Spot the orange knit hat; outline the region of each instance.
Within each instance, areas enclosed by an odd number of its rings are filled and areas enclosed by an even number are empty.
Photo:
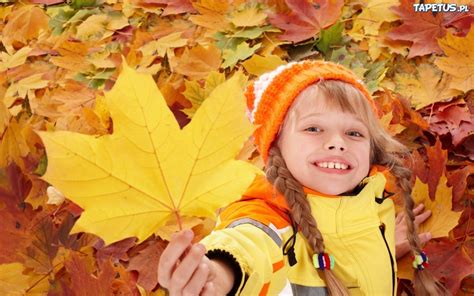
[[[341,65],[329,62],[313,60],[305,60],[307,61],[294,62],[281,66],[270,72],[264,74],[247,87],[245,95],[247,99],[248,115],[252,123],[259,127],[254,132],[255,143],[265,163],[267,162],[268,154],[271,145],[275,138],[288,110],[299,93],[310,85],[322,80],[340,80],[351,84],[359,90],[368,100],[377,115],[376,108],[368,91],[361,80],[351,71]]]

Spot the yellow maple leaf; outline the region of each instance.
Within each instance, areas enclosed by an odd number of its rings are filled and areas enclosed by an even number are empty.
[[[242,27],[259,26],[263,24],[267,16],[264,12],[258,11],[257,7],[253,7],[240,11],[234,12],[231,21],[234,25],[238,27]]]
[[[452,78],[442,74],[441,72],[433,66],[425,63],[418,66],[416,74],[402,73],[397,74],[394,79],[396,83],[395,91],[396,91],[410,99],[413,106],[418,110],[433,103],[445,100],[461,94],[463,92],[448,88]]]
[[[435,63],[440,69],[453,76],[453,80],[450,87],[466,92],[474,88],[474,52],[472,49],[474,46],[474,27],[471,26],[471,29],[465,37],[457,37],[448,32],[444,38],[438,40],[438,43],[447,57],[442,57],[435,60]]]
[[[413,198],[416,204],[424,203],[426,210],[431,210],[432,214],[428,220],[419,227],[419,233],[427,232],[431,232],[433,238],[448,236],[449,231],[456,226],[461,215],[461,212],[452,212],[452,188],[447,186],[447,180],[445,176],[442,176],[439,181],[436,192],[435,200],[433,202],[429,197],[428,184],[423,183],[417,178],[412,191]]]
[[[20,263],[11,263],[7,264],[0,264],[0,293],[3,295],[23,295],[29,287],[30,276],[25,275],[23,274],[24,266]]]
[[[429,196],[428,184],[422,183],[417,176],[412,192],[412,196],[416,204],[424,203],[426,210],[431,210],[432,214],[429,219],[419,226],[418,233],[431,232],[433,238],[442,237],[446,237],[451,230],[456,226],[461,215],[461,212],[452,212],[452,188],[447,186],[447,178],[443,175],[440,179],[437,187],[435,200],[433,202]],[[405,256],[397,262],[398,270],[397,276],[400,278],[413,280],[413,274],[414,270],[412,266],[413,259],[409,256]]]
[[[182,32],[175,32],[148,43],[141,47],[140,50],[145,56],[151,56],[155,57],[157,55],[161,57],[165,56],[167,50],[171,48],[177,48],[185,46],[187,43],[187,39],[181,37]]]
[[[254,75],[259,76],[264,73],[271,71],[275,69],[281,65],[286,64],[286,62],[276,55],[262,56],[255,54],[249,59],[242,63],[246,71]]]
[[[172,217],[188,216],[215,217],[215,210],[238,198],[252,181],[257,171],[255,167],[245,162],[234,159],[244,142],[252,132],[252,126],[245,117],[245,101],[240,83],[235,77],[216,87],[184,129],[180,130],[178,124],[157,87],[151,75],[140,74],[125,65],[112,90],[105,94],[113,122],[114,134],[97,137],[68,132],[39,132],[47,150],[48,166],[43,178],[85,210],[71,232],[85,231],[100,235],[108,244],[135,235],[141,242]]]
[[[366,36],[375,36],[379,35],[379,28],[383,22],[391,22],[396,20],[399,18],[391,9],[392,6],[400,5],[398,0],[374,0],[372,1],[368,1],[366,5],[363,9],[361,13],[355,18],[354,23],[352,29],[348,33],[354,40],[358,41],[362,40]]]

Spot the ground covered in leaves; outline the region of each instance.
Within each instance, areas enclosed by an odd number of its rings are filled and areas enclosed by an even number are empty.
[[[337,62],[350,68],[365,81],[375,99],[383,125],[412,151],[414,200],[425,204],[434,214],[420,229],[432,232],[434,239],[427,244],[432,271],[455,295],[472,295],[474,291],[474,213],[474,27],[474,8],[467,0],[443,1],[467,6],[468,12],[415,13],[412,0],[317,0],[313,1],[293,0],[125,0],[33,0],[0,1],[0,181],[0,292],[33,295],[96,294],[159,295],[156,273],[157,262],[170,233],[178,229],[176,220],[152,230],[145,238],[120,236],[108,238],[76,230],[85,209],[52,188],[42,177],[48,165],[44,145],[37,131],[69,131],[101,139],[119,130],[107,94],[114,86],[125,64],[139,73],[151,75],[180,128],[187,127],[200,107],[231,77],[236,76],[241,86],[263,73],[293,60],[320,59]],[[210,231],[214,221],[203,217],[184,216],[180,226],[191,227],[200,237]],[[412,295],[410,257],[399,260],[399,291]],[[237,155],[239,159],[261,167],[262,162],[252,142],[248,140]],[[80,172],[81,163],[63,173]]]

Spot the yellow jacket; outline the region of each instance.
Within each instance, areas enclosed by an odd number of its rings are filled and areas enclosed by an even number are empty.
[[[201,242],[206,245],[210,257],[226,255],[237,261],[242,277],[236,291],[240,295],[277,295],[284,287],[288,278],[295,295],[326,295],[324,282],[312,264],[312,253],[303,236],[297,233],[294,247],[297,261],[296,265],[290,266],[287,256],[283,255],[282,249],[285,243],[294,233],[289,216],[289,211],[283,196],[276,191],[264,176],[258,176],[240,201],[234,203],[227,207],[220,215],[217,228]],[[365,185],[358,194],[351,196],[325,196],[309,189],[305,188],[314,215],[325,242],[326,252],[333,255],[336,263],[334,271],[350,291],[351,295],[396,295],[396,269],[394,233],[395,217],[393,202],[384,196],[386,179],[382,173],[372,170],[371,175],[362,181]]]

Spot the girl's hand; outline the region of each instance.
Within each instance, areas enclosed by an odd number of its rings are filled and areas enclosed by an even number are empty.
[[[219,261],[211,261],[205,256],[206,250],[203,244],[193,244],[192,241],[194,235],[191,230],[184,230],[173,235],[170,242],[163,252],[161,256],[158,268],[158,280],[160,285],[168,290],[170,296],[199,295],[207,296],[214,295],[225,295],[232,287],[234,279],[232,271],[226,265]]]
[[[396,258],[399,259],[409,252],[411,248],[407,239],[407,229],[405,219],[405,212],[401,212],[396,216],[395,227],[395,238]],[[415,221],[416,228],[425,221],[431,216],[431,210],[424,211],[424,204],[419,204],[413,211],[415,215]],[[431,233],[427,232],[418,235],[421,243],[423,245],[429,241],[432,237]]]

